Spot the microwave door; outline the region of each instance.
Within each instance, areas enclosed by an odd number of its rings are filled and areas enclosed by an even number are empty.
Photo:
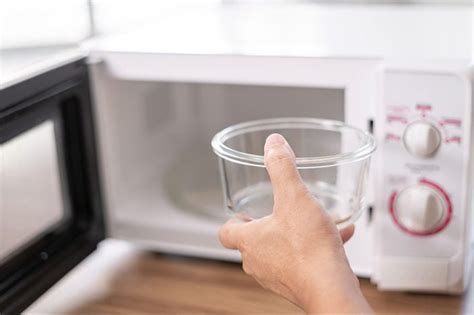
[[[1,184],[0,215],[0,314],[20,313],[57,281],[94,250],[105,234],[96,154],[94,130],[87,67],[83,58],[71,62],[0,90],[0,180]]]

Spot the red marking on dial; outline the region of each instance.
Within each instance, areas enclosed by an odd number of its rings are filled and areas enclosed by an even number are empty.
[[[453,136],[449,138],[447,138],[445,139],[445,143],[461,143],[461,137],[457,136]]]
[[[432,110],[432,106],[428,104],[417,104],[416,107],[416,109],[423,112],[427,111],[431,111]]]
[[[447,118],[440,121],[439,124],[443,126],[446,125],[453,125],[459,127],[461,126],[462,122],[460,119],[451,119]]]
[[[400,136],[396,135],[397,134],[387,133],[385,138],[387,139],[385,140],[391,140],[398,141],[400,140]]]
[[[407,119],[406,118],[401,116],[390,115],[388,116],[387,117],[388,122],[399,122],[405,124],[407,123]]]
[[[395,214],[395,202],[399,191],[393,191],[389,198],[389,211],[393,220],[398,227],[404,232],[413,236],[417,236],[421,237],[430,236],[435,234],[443,230],[448,225],[452,218],[453,209],[451,201],[448,195],[444,189],[438,184],[423,178],[418,182],[431,187],[441,194],[445,200],[447,207],[447,212],[446,217],[440,225],[434,229],[430,231],[425,232],[421,232],[413,231],[409,229],[402,225]]]
[[[409,106],[401,105],[392,105],[394,106],[389,106],[389,110],[395,112],[399,113],[404,112],[410,111],[409,110]]]

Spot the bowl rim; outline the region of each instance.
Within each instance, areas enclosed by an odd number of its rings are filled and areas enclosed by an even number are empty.
[[[296,168],[301,169],[330,167],[343,164],[357,162],[368,158],[372,155],[376,148],[376,141],[372,134],[343,122],[335,120],[301,117],[284,117],[282,118],[275,118],[255,120],[232,125],[218,132],[213,138],[211,144],[214,152],[220,157],[225,160],[239,164],[260,167],[265,167],[263,155],[252,154],[233,149],[226,145],[225,142],[236,136],[251,132],[273,129],[316,129],[334,131],[348,130],[357,134],[361,140],[361,145],[356,149],[349,152],[331,155],[312,157],[296,157]]]

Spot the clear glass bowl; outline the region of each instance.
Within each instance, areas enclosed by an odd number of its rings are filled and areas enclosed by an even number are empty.
[[[259,218],[271,214],[273,207],[273,193],[269,177],[264,165],[264,145],[267,137],[274,132],[284,136],[296,154],[296,164],[303,180],[333,219],[339,228],[343,228],[357,220],[365,206],[365,198],[370,158],[376,147],[373,136],[364,131],[337,121],[308,118],[278,118],[253,121],[237,124],[224,129],[215,135],[212,141],[213,150],[219,157],[219,164],[226,206],[231,213],[253,219]]]

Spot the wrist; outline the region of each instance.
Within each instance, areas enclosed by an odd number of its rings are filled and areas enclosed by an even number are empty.
[[[369,314],[373,313],[359,288],[354,286],[341,289],[331,290],[327,290],[325,293],[316,295],[312,299],[308,300],[306,305],[302,306],[306,313],[310,314],[333,313],[348,313]]]
[[[339,312],[347,312],[368,313],[372,312],[360,289],[359,282],[346,262],[338,266],[334,265],[324,268],[318,268],[302,273],[304,278],[297,281],[300,285],[294,290],[297,303],[308,313]]]

